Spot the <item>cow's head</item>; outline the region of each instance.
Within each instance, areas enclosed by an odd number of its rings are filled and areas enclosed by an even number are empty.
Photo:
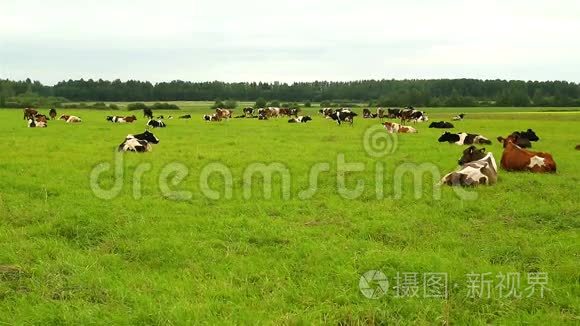
[[[527,131],[523,133],[522,134],[522,135],[531,141],[539,141],[539,137],[536,134],[532,129],[527,129]]]
[[[472,145],[463,151],[463,156],[459,159],[458,163],[459,165],[463,165],[467,163],[481,159],[486,156],[486,149],[484,148],[478,149],[474,146]]]
[[[152,133],[150,131],[146,130],[142,135],[144,137],[140,138],[154,144],[158,144],[160,140]]]
[[[304,116],[301,121],[304,122],[310,121],[313,119],[309,116]]]
[[[113,121],[113,116],[107,116],[106,119],[106,121]]]

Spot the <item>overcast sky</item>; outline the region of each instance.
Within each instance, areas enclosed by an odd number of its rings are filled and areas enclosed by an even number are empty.
[[[464,78],[580,81],[580,0],[479,1],[361,0],[354,1],[330,0],[291,1],[271,0],[197,0],[134,1],[102,0],[98,1],[68,0],[0,0],[0,78],[21,79],[29,78],[50,84],[69,78],[137,79],[157,82],[177,79],[196,81],[216,80],[233,81],[282,81],[343,80],[393,78]]]

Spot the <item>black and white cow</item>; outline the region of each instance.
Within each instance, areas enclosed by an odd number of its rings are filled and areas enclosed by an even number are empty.
[[[28,123],[27,124],[29,128],[43,128],[47,127],[47,123],[44,121],[37,121],[33,118],[29,118],[31,119],[28,119]]]
[[[333,120],[336,121],[339,126],[343,123],[341,122],[347,122],[351,124],[349,125],[352,125],[354,121],[354,117],[358,115],[357,114],[347,109],[341,109],[343,110],[336,111],[332,113],[329,117]]]
[[[292,118],[288,120],[288,123],[307,123],[305,122],[310,121],[313,119],[309,116],[299,116],[296,118]]]
[[[440,184],[444,184],[454,186],[466,186],[489,185],[496,183],[498,171],[497,164],[493,155],[491,152],[486,153],[485,148],[479,149],[472,145],[464,151],[463,155],[458,162],[461,166],[457,170],[446,175],[441,179]]]
[[[108,116],[107,115],[106,120],[115,123],[124,123],[126,122],[124,117],[114,116]]]
[[[440,142],[445,142],[454,143],[458,145],[484,144],[491,144],[492,142],[484,136],[475,134],[461,133],[456,134],[454,133],[446,132],[437,140]]]
[[[151,119],[147,122],[147,126],[149,127],[156,128],[162,128],[166,127],[166,124],[161,120],[155,120]]]
[[[243,108],[243,112],[245,116],[247,116],[252,117],[254,114],[254,108],[250,107],[245,107],[247,108]]]
[[[191,115],[189,114],[185,114],[187,115],[183,115],[178,118],[180,119],[191,119]]]
[[[462,121],[464,118],[465,114],[462,113],[452,118],[453,121]]]
[[[415,123],[420,122],[424,122],[428,121],[428,118],[424,111],[421,111],[410,108],[406,109],[404,109],[401,113],[401,120],[403,124],[406,121],[412,121]]]
[[[432,122],[429,126],[429,128],[436,128],[445,129],[454,128],[454,126],[453,124],[449,122],[440,121],[438,122]]]
[[[145,118],[153,119],[153,113],[151,109],[150,108],[147,108],[143,109],[143,114]]]
[[[137,152],[146,152],[151,151],[152,147],[151,144],[158,144],[159,140],[154,134],[148,131],[143,132],[145,133],[133,135],[131,134],[127,135],[126,139],[118,146],[118,151],[123,151],[128,152],[126,151]]]
[[[401,118],[401,116],[403,109],[397,108],[390,108],[388,109],[387,110],[387,117],[392,119],[393,118]]]

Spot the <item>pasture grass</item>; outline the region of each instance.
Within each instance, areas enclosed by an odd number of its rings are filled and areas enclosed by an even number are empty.
[[[442,130],[428,129],[426,124],[418,124],[419,134],[397,136],[395,150],[379,158],[368,155],[363,144],[365,131],[379,121],[357,119],[353,127],[339,126],[314,114],[318,108],[310,108],[315,120],[307,124],[288,124],[285,118],[262,121],[254,119],[233,119],[219,123],[203,123],[201,115],[210,111],[207,103],[185,106],[182,112],[155,112],[164,116],[193,112],[192,120],[167,120],[168,128],[153,131],[161,140],[149,154],[123,154],[123,188],[115,199],[98,199],[90,188],[89,175],[97,163],[114,163],[116,146],[130,133],[143,132],[145,122],[138,111],[136,124],[115,125],[104,120],[106,114],[129,114],[116,111],[66,110],[83,118],[83,124],[68,125],[62,121],[50,121],[47,129],[27,129],[20,110],[0,110],[0,180],[0,323],[13,324],[257,324],[409,324],[562,324],[579,322],[580,268],[578,256],[580,152],[573,149],[580,141],[578,112],[543,112],[539,109],[445,108],[429,109],[431,120],[445,120],[462,111],[469,115],[452,130],[483,134],[492,140],[516,130],[534,129],[541,139],[533,149],[552,153],[559,167],[556,174],[509,173],[500,169],[498,185],[466,190],[478,199],[462,200],[451,188],[434,186],[438,178],[427,173],[417,185],[410,172],[401,177],[401,198],[396,198],[398,191],[397,169],[407,163],[434,166],[441,176],[454,169],[464,147],[436,142]],[[448,298],[396,298],[392,290],[376,301],[363,296],[359,289],[360,276],[368,270],[382,270],[393,286],[397,272],[448,272]],[[546,272],[550,277],[545,296],[501,298],[494,288],[490,297],[470,298],[466,274],[491,272],[494,287],[497,273],[522,273],[520,292],[525,292],[527,273]],[[272,199],[264,199],[261,179],[254,176],[251,199],[243,198],[243,172],[250,164],[277,162],[288,168],[291,178],[290,199],[282,198],[282,177],[274,175]],[[219,163],[230,168],[233,179],[232,199],[211,200],[202,194],[199,182],[201,170],[209,163]],[[169,184],[173,190],[190,191],[193,197],[182,201],[166,194],[159,186],[160,173],[170,163],[182,163],[190,172],[181,183]],[[355,199],[343,199],[337,188],[338,155],[343,155],[347,163],[360,162],[365,171],[346,173],[346,186],[352,190],[361,179],[365,190]],[[318,190],[311,199],[300,199],[299,193],[309,187],[309,170],[316,163],[328,163],[330,171],[319,174]],[[134,199],[133,174],[144,162],[151,166],[142,176],[140,199]],[[113,169],[104,173],[99,183],[104,187],[114,184]],[[224,179],[212,174],[209,184],[215,189],[224,189]],[[487,147],[500,161],[502,148],[496,141]],[[376,178],[377,163],[384,167],[384,178]],[[377,182],[384,195],[377,199]]]

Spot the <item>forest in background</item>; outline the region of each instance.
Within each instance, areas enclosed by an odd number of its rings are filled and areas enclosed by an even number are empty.
[[[178,80],[155,83],[134,80],[122,81],[118,79],[113,81],[86,79],[61,81],[52,86],[28,79],[21,81],[0,79],[0,107],[53,106],[60,107],[63,103],[84,101],[101,102],[133,101],[138,102],[163,101],[213,101],[220,100],[305,102],[366,103],[370,106],[464,107],[479,106],[503,106],[507,107],[544,106],[556,107],[573,106],[580,106],[580,84],[563,81],[536,81],[464,79],[368,80],[339,82],[325,81],[287,83],[275,82],[191,82]]]

